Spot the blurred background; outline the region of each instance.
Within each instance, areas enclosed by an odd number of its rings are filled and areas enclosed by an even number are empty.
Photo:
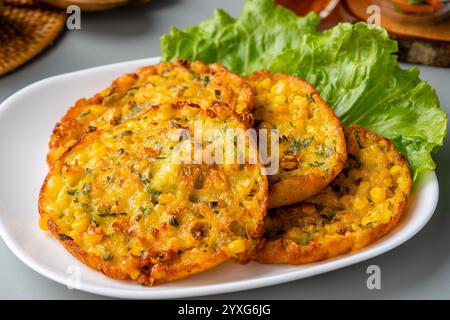
[[[123,51],[130,50],[129,44],[135,41],[146,41],[145,34],[151,30],[153,34],[161,35],[167,32],[172,24],[182,27],[197,23],[202,17],[198,17],[198,13],[187,10],[183,18],[176,21],[167,20],[165,24],[159,24],[158,11],[170,6],[186,6],[187,0],[38,0],[0,0],[0,76],[10,73],[34,58],[50,46],[58,48],[68,35],[69,24],[74,22],[74,4],[80,8],[82,17],[79,21],[81,30],[70,30],[86,38],[78,44],[84,47],[65,54],[66,61],[77,59],[78,51],[83,49],[87,53],[95,51],[96,43],[102,43],[116,36],[124,41],[120,46],[115,46],[110,50]],[[299,15],[304,15],[311,11],[318,13],[322,19],[321,29],[324,30],[342,21],[356,22],[369,20],[373,23],[380,23],[399,44],[399,57],[401,61],[444,67],[450,67],[450,0],[360,0],[356,1],[340,0],[276,0],[281,4],[293,10]],[[204,12],[213,12],[213,5],[208,11],[211,1],[204,1]],[[148,55],[158,55],[159,51],[148,50]],[[88,41],[95,36],[95,42]],[[124,59],[129,59],[129,55],[124,55]],[[135,57],[144,57],[144,53]],[[109,62],[105,59],[100,64]],[[149,34],[148,41],[153,40]],[[152,41],[153,46],[158,41]]]

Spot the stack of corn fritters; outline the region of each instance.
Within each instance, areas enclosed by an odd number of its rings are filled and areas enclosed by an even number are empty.
[[[41,228],[49,231],[75,256],[86,264],[114,278],[135,280],[146,285],[176,280],[211,268],[231,258],[241,263],[256,260],[263,263],[282,263],[301,264],[320,260],[363,247],[392,229],[403,211],[411,186],[409,166],[389,141],[367,130],[353,125],[344,130],[334,113],[313,87],[297,77],[261,71],[244,79],[217,64],[210,65],[182,60],[145,67],[116,79],[111,86],[89,99],[81,99],[63,116],[51,135],[47,160],[50,170],[41,189],[39,207]],[[256,154],[254,161],[245,156],[243,162],[227,163],[196,161],[190,163],[177,161],[179,146],[204,154],[226,137],[229,130],[244,131],[251,129],[278,129],[278,171],[268,176],[252,136],[245,136],[243,147],[246,154]],[[214,130],[215,135],[199,141],[194,134],[199,125],[204,130]]]

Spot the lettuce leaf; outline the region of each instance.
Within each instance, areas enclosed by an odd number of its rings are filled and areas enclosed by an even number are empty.
[[[433,89],[419,78],[418,68],[401,69],[397,62],[397,43],[389,38],[385,30],[365,23],[350,24],[344,23],[322,33],[317,32],[319,19],[314,13],[300,18],[287,9],[274,4],[274,0],[248,0],[240,16],[236,20],[221,10],[217,10],[213,17],[183,31],[173,28],[170,33],[160,38],[164,61],[185,58],[191,60],[201,60],[207,63],[217,62],[242,75],[247,75],[254,71],[262,69],[296,75],[306,80],[318,89],[322,97],[327,101],[344,124],[356,123],[391,139],[396,146],[407,158],[416,179],[420,173],[432,170],[436,167],[431,156],[443,143],[443,139],[446,135],[446,114],[439,106],[439,101]]]
[[[303,41],[303,35],[307,33],[317,33],[317,27],[320,21],[319,17],[313,13],[300,18],[291,11],[281,6],[275,4],[273,0],[251,0],[246,3],[239,19],[234,19],[221,9],[215,10],[213,18],[203,21],[197,26],[187,28],[184,32],[172,27],[170,33],[161,38],[161,45],[163,56],[163,60],[168,61],[184,58],[191,60],[200,60],[206,63],[219,62],[239,74],[248,74],[269,65],[273,60],[287,49],[297,49]]]

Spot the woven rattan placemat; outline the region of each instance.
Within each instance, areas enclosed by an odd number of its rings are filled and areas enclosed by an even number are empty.
[[[65,24],[66,15],[64,11],[59,9],[55,9],[49,6],[33,0],[4,0],[3,5],[0,9],[0,76],[12,71],[37,55],[51,43],[62,30]]]

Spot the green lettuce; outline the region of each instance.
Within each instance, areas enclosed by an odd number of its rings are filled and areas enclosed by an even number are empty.
[[[170,33],[161,38],[163,59],[167,61],[183,58],[191,60],[201,60],[207,63],[217,62],[242,75],[247,75],[257,70],[266,69],[275,72],[293,74],[305,79],[317,88],[323,98],[327,101],[344,124],[356,123],[390,139],[406,157],[413,171],[415,180],[421,173],[435,169],[431,154],[441,146],[446,133],[446,116],[433,89],[425,82],[420,80],[418,68],[401,69],[397,62],[397,43],[389,38],[385,30],[365,23],[350,24],[344,23],[322,33],[317,30],[319,19],[314,13],[300,18],[289,10],[275,4],[273,0],[248,0],[240,16],[235,19],[222,10],[216,10],[214,17],[183,31],[173,28]]]
[[[221,9],[216,10],[213,18],[203,21],[197,26],[187,28],[184,32],[172,27],[170,33],[161,38],[161,46],[164,60],[168,61],[182,58],[200,60],[206,63],[219,62],[235,72],[242,74],[248,74],[270,64],[273,60],[287,49],[297,49],[303,41],[303,34],[317,33],[317,27],[320,21],[319,17],[313,13],[300,18],[291,11],[281,6],[275,5],[273,1],[247,1],[241,15],[238,19],[234,19]]]

